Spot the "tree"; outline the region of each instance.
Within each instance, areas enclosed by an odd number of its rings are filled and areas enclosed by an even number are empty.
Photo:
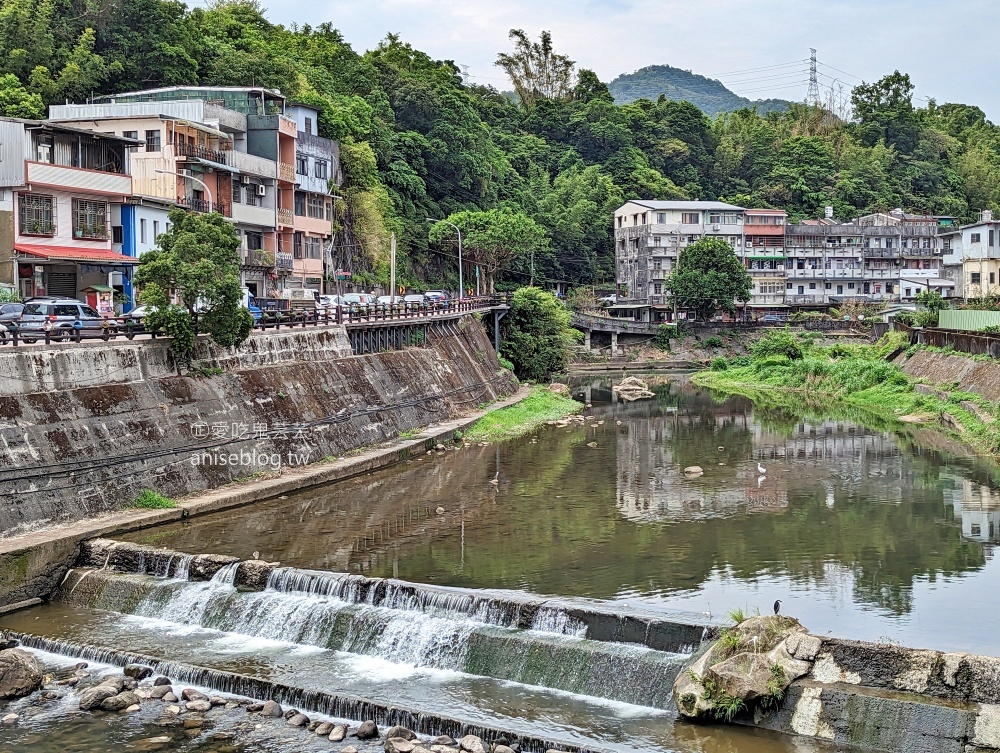
[[[732,315],[736,310],[734,301],[747,302],[751,297],[752,280],[728,242],[718,238],[705,237],[682,249],[675,272],[667,279],[667,286],[673,293],[680,308],[693,309],[700,320],[708,320],[718,308]]]
[[[513,41],[515,49],[512,54],[502,53],[498,55],[496,65],[504,69],[512,81],[521,104],[526,109],[531,109],[539,99],[563,99],[571,96],[576,85],[575,63],[566,56],[554,52],[550,31],[542,31],[539,42],[532,42],[522,29],[511,29],[508,38]],[[593,89],[592,81],[588,87]]]
[[[481,266],[488,292],[494,293],[497,274],[510,263],[532,250],[547,247],[546,232],[535,221],[523,214],[504,209],[493,209],[486,211],[464,211],[450,215],[446,220],[460,228],[462,233],[464,259]],[[454,229],[446,223],[434,223],[429,234],[430,241],[436,243],[455,239]]]
[[[41,119],[45,117],[45,107],[42,98],[36,93],[29,92],[13,74],[0,75],[0,116],[31,119]]]
[[[874,146],[880,139],[908,155],[916,147],[920,131],[919,119],[912,105],[912,94],[914,87],[908,75],[896,71],[871,84],[863,83],[853,89],[851,100],[861,139],[866,146]]]
[[[570,313],[560,300],[551,293],[534,287],[524,287],[515,291],[509,312],[502,320],[501,356],[514,364],[515,372],[520,378],[536,381],[546,381],[551,375],[565,370],[568,365],[570,350],[577,338],[570,326]]]
[[[147,319],[148,325],[155,329],[162,329],[172,336],[171,350],[178,364],[183,360],[189,361],[198,331],[207,332],[218,344],[229,347],[239,345],[249,337],[253,324],[251,313],[241,305],[243,294],[240,278],[239,237],[233,225],[219,213],[199,214],[176,209],[169,214],[170,229],[158,238],[157,247],[142,256],[134,281],[141,290],[140,300],[153,309]],[[203,312],[195,328],[196,315],[199,310]],[[181,305],[172,303],[176,296]]]

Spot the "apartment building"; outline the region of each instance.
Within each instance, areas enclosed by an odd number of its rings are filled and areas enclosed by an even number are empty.
[[[87,299],[96,291],[124,293],[136,261],[113,248],[112,220],[113,208],[122,206],[133,194],[133,182],[130,173],[130,149],[135,143],[131,138],[42,121],[0,118],[0,284],[19,292],[21,296],[56,295]]]
[[[741,252],[743,240],[744,209],[722,202],[700,201],[658,201],[637,200],[626,203],[614,213],[614,235],[616,247],[616,280],[619,290],[625,291],[623,305],[649,310],[653,320],[665,318],[673,305],[664,288],[664,281],[676,265],[680,250],[705,236],[722,238],[731,244],[735,252]]]
[[[781,210],[763,209],[747,209],[744,216],[743,260],[745,267],[753,280],[752,296],[747,306],[756,315],[785,308],[786,276],[785,232],[787,224],[787,213]]]
[[[828,223],[821,220],[788,225],[785,236],[786,270],[785,303],[796,308],[825,308],[846,300],[862,298],[864,288],[863,235],[859,227],[852,224]]]
[[[962,259],[962,274],[964,286],[964,299],[1000,294],[1000,221],[994,220],[991,210],[984,210],[977,222],[963,226],[953,236],[961,247]]]

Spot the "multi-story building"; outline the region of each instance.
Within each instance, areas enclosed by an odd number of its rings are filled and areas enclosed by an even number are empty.
[[[123,251],[135,248],[138,254],[159,235],[154,225],[166,228],[165,208],[177,205],[192,211],[217,211],[234,222],[242,240],[242,274],[245,286],[256,296],[266,296],[286,287],[301,287],[308,276],[317,288],[323,265],[316,240],[306,243],[305,237],[329,237],[331,208],[322,200],[304,201],[304,218],[313,221],[308,228],[297,228],[296,209],[300,202],[297,195],[296,155],[300,128],[295,118],[312,121],[308,137],[326,148],[330,176],[339,176],[339,154],[334,143],[315,135],[316,110],[293,108],[295,117],[289,117],[284,97],[278,92],[256,87],[169,87],[98,98],[87,103],[52,106],[50,114],[54,121],[72,121],[96,131],[108,131],[139,139],[140,144],[133,156],[136,201],[120,215]],[[294,267],[297,237],[303,256],[298,270]],[[329,192],[324,179],[318,192],[311,187],[301,195]],[[306,269],[307,248],[316,256],[317,263]],[[142,239],[144,221],[148,236]],[[322,229],[316,222],[322,214]]]
[[[847,224],[830,224],[823,222],[807,222],[787,226],[785,236],[786,270],[786,304],[799,308],[822,308],[862,296],[864,287],[862,252],[862,233],[858,226]]]
[[[131,138],[42,121],[0,118],[0,284],[18,291],[22,297],[45,294],[87,299],[92,291],[124,293],[136,260],[117,252],[113,246],[112,211],[132,197],[133,182],[130,172],[130,149],[135,143]]]
[[[753,281],[752,297],[747,306],[760,314],[764,311],[785,308],[786,278],[785,232],[787,221],[787,213],[781,210],[761,209],[747,209],[744,216],[743,262]]]
[[[324,292],[323,282],[327,263],[327,250],[332,238],[333,200],[330,187],[341,184],[339,145],[331,140],[318,136],[318,111],[311,106],[296,103],[288,106],[286,112],[297,124],[295,171],[293,258],[293,274],[289,280],[291,284]]]
[[[964,295],[966,299],[1000,294],[1000,231],[1000,221],[994,220],[992,212],[985,209],[981,214],[979,221],[960,228],[959,235],[963,261]]]
[[[686,245],[706,236],[723,238],[729,242],[738,254],[742,250],[744,212],[743,208],[721,202],[699,201],[659,201],[635,200],[627,203],[614,212],[614,227],[616,250],[616,280],[620,290],[626,291],[623,296],[630,304],[648,307],[652,310],[654,319],[663,318],[671,307],[669,295],[665,293],[664,282],[676,264],[680,252]]]

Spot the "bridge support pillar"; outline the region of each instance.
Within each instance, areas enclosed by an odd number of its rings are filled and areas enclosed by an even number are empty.
[[[618,354],[618,332],[611,332],[611,351],[612,357],[616,357]]]
[[[587,351],[591,351],[591,330],[587,329],[584,332],[584,345]]]

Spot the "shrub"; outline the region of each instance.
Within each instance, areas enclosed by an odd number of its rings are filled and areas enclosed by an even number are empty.
[[[146,509],[168,509],[177,507],[177,503],[173,500],[155,491],[148,489],[143,489],[128,506],[135,508]]]
[[[898,323],[905,326],[913,327],[915,318],[913,312],[899,312],[894,317],[894,322]]]
[[[676,326],[668,324],[661,324],[657,329],[652,341],[653,345],[663,350],[670,350],[670,340],[678,337],[678,332]]]
[[[720,348],[724,346],[722,338],[717,335],[709,336],[705,341],[705,346],[713,348]]]
[[[751,346],[751,352],[756,360],[765,359],[771,356],[780,355],[792,360],[800,359],[804,356],[801,347],[787,328],[781,331],[775,332],[759,340]]]
[[[729,367],[728,361],[722,357],[715,357],[711,362],[710,367],[712,371],[726,371]]]
[[[503,335],[500,354],[511,363],[518,377],[535,381],[545,381],[554,373],[566,370],[569,361],[570,349],[576,341],[578,332],[570,328],[570,312],[553,294],[534,287],[524,287],[514,293],[510,311],[502,321]]]
[[[500,364],[503,368],[513,372],[514,370],[514,364],[506,358],[499,356],[499,360]]]
[[[984,327],[981,331],[984,333],[993,334],[1000,334],[1000,325],[992,325]]]

